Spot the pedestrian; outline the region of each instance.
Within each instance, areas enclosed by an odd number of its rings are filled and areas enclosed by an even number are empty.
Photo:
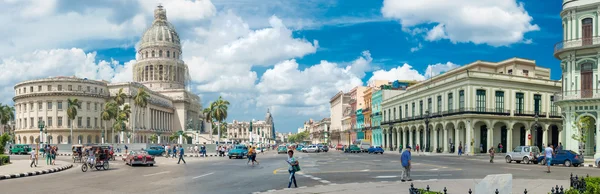
[[[126,145],[124,145],[126,155],[127,153],[128,155],[128,146]]]
[[[548,147],[545,148],[545,157],[547,165],[547,173],[550,173],[551,162],[554,155],[553,146],[552,144],[549,144]]]
[[[291,188],[292,181],[294,184],[295,188],[299,187],[297,185],[295,174],[296,172],[300,171],[299,162],[294,156],[293,158],[293,150],[289,150],[288,153],[288,157],[287,162],[289,166],[288,171],[290,174],[289,179],[288,188]]]
[[[172,150],[172,158],[176,158],[177,150],[177,145],[173,145]]]
[[[503,147],[501,143],[499,143],[498,146],[498,152],[501,153],[502,153]]]
[[[483,144],[480,144],[480,153],[484,153]]]
[[[495,151],[493,147],[488,150],[490,158],[490,163],[493,163],[494,155],[495,155]]]
[[[35,151],[35,148],[33,148],[30,154],[30,161],[31,159],[30,168],[32,168],[33,166],[37,167],[36,161],[37,157],[37,155]]]
[[[179,160],[177,164],[180,164],[181,161],[185,162],[183,163],[186,164],[186,162],[183,157],[184,157],[184,149],[180,144],[179,146]]]
[[[51,153],[53,161],[52,159],[52,165],[55,165],[57,152],[58,150],[57,146],[54,146],[52,149],[52,153]]]
[[[52,158],[51,151],[51,147],[47,146],[45,150],[45,153],[47,153],[46,156],[46,161],[47,165],[53,164],[52,163]]]
[[[419,154],[420,148],[419,144],[416,144],[416,150],[417,154]]]
[[[556,150],[558,151],[562,151],[563,148],[562,143],[559,142],[559,143]]]
[[[462,143],[460,143],[458,149],[458,154],[460,157],[463,153],[463,150]]]
[[[410,179],[411,160],[411,147],[409,146],[407,146],[405,151],[402,154],[400,158],[402,167],[403,167],[403,170],[400,177],[402,182],[408,181],[412,181],[411,177]]]
[[[205,144],[207,143],[203,143],[203,144],[200,149],[201,149],[202,155],[204,157],[206,157],[206,149]]]
[[[194,153],[196,156],[197,158],[199,155],[198,144],[197,146],[197,143],[194,147]]]

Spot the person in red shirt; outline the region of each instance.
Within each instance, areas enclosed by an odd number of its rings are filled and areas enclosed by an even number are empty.
[[[420,147],[418,143],[416,146],[416,152],[419,153]]]

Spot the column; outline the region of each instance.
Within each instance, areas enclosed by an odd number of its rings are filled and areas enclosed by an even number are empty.
[[[417,143],[421,149],[422,147],[422,142],[420,140],[420,135],[419,130],[418,128],[415,132],[416,137],[416,141],[415,146],[416,147]]]
[[[413,138],[412,139],[413,135],[414,135],[412,130],[410,129],[407,131],[408,135],[408,139],[409,137],[408,143],[410,146],[414,145]]]
[[[449,149],[448,148],[448,129],[444,128],[443,131],[444,129],[443,142],[443,153],[448,153]]]
[[[392,130],[392,133],[389,134],[392,136],[392,140],[390,146],[392,146],[393,149],[395,145],[393,144],[396,144],[397,140],[397,137],[395,133],[394,134]]]
[[[472,136],[472,125],[470,121],[466,121],[466,137],[465,148],[470,155],[473,155],[474,153],[473,145],[471,145],[471,142],[474,142]]]
[[[458,129],[458,125],[456,125],[454,129],[455,130],[454,139],[454,143],[453,141],[454,145],[455,153],[458,153],[458,148],[460,141],[459,136],[460,138],[460,130]]]
[[[387,136],[387,132],[384,131],[382,134],[383,136],[383,146],[382,146],[384,149],[388,147],[389,147],[388,144]],[[344,139],[343,137],[342,140]]]
[[[549,129],[547,128],[551,126],[546,126],[541,130],[543,130],[542,145],[542,147],[547,146],[549,144],[548,139],[548,131]]]
[[[402,143],[403,137],[401,136],[402,130],[403,129],[399,129],[398,131],[397,129],[397,141],[395,149],[398,149],[401,144],[402,146]]]
[[[487,147],[485,148],[489,150],[491,148],[495,147],[493,143],[493,131],[494,133],[493,127],[488,127],[487,138],[488,138],[487,141]],[[487,150],[486,151],[487,154]]]
[[[423,144],[421,146],[423,150],[423,152],[428,151],[426,150],[427,146],[430,146],[427,143],[427,139],[429,138],[427,134],[427,129],[425,128],[423,132],[424,137],[423,140]]]
[[[600,134],[597,133],[595,141],[595,144],[597,148],[600,146]],[[596,123],[596,129],[595,129],[596,131],[600,130],[600,123],[597,118],[595,121]],[[598,151],[598,148],[595,154],[594,153],[594,158],[596,158],[600,157],[600,151]],[[599,111],[597,115],[600,115],[600,111]],[[560,139],[559,140],[560,142]]]
[[[438,146],[437,142],[439,138],[438,135],[438,131],[436,129],[432,129],[433,133],[433,143],[432,152],[436,153],[436,151],[438,147]]]
[[[533,139],[534,138],[530,139],[528,138],[531,134],[531,130],[533,129],[526,129],[526,136],[525,134],[526,144],[527,146],[531,146],[532,145],[531,142]]]
[[[504,149],[508,152],[513,150],[513,145],[512,147],[513,141],[512,143],[513,139],[513,135],[512,132],[513,134],[512,128],[508,128],[507,126],[507,145],[504,145]]]

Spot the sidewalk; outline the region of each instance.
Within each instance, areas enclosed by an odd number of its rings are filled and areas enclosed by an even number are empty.
[[[263,193],[288,194],[312,194],[316,193],[339,194],[362,194],[367,193],[390,194],[401,194],[408,193],[411,183],[414,184],[414,188],[422,188],[424,189],[429,185],[431,191],[443,191],[445,187],[448,193],[468,193],[470,188],[475,194],[475,185],[481,181],[480,179],[451,179],[439,180],[433,179],[431,180],[404,182],[396,181],[392,182],[384,181],[380,182],[362,183],[336,184],[332,184],[323,186],[294,188],[290,189],[272,190]],[[569,180],[548,180],[538,179],[534,180],[524,179],[512,179],[512,193],[524,193],[525,189],[527,189],[527,193],[549,193],[554,186],[563,186],[566,190],[569,186]],[[491,192],[479,192],[476,193],[493,193]]]
[[[5,179],[16,178],[28,176],[32,176],[57,172],[71,168],[73,165],[67,162],[62,161],[58,160],[56,161],[55,165],[46,165],[46,161],[39,159],[37,167],[30,167],[30,160],[11,160],[11,164],[7,165],[0,166],[0,180]]]

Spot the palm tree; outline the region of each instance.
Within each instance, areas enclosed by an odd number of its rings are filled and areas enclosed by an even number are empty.
[[[9,122],[14,120],[15,118],[15,113],[14,115],[15,110],[13,106],[5,105],[1,105],[0,103],[0,122],[3,126],[4,124],[4,129],[7,129],[8,127],[9,134],[11,134],[11,139],[14,139],[14,135],[13,133],[10,133],[10,127]]]
[[[227,113],[229,103],[226,99],[225,101],[220,95],[217,101],[211,103],[210,107],[212,110],[212,116],[216,121],[220,123],[224,122],[227,117]],[[220,130],[221,125],[219,123],[218,128],[218,138],[217,142],[220,142],[221,131]]]
[[[139,88],[141,89],[138,89],[137,93],[134,97],[134,104],[136,108],[135,113],[133,124],[133,127],[132,125],[134,140],[135,138],[135,126],[140,113],[140,110],[137,109],[139,108],[142,110],[147,107],[148,101],[148,100],[150,97],[150,96],[143,88]]]
[[[73,140],[72,142],[73,136],[73,130],[74,120],[77,116],[77,112],[81,107],[81,105],[77,98],[73,98],[75,99],[68,98],[67,101],[68,101],[67,114],[68,117],[71,122],[70,135],[70,143],[73,144]]]
[[[169,138],[170,141],[173,141],[174,139],[178,139],[181,134],[183,140],[184,139],[185,139],[189,137],[187,134],[182,131],[177,131],[173,132]]]
[[[125,100],[127,97],[128,96],[124,93],[123,92],[123,88],[120,88],[116,95],[114,96],[114,100],[117,104],[118,105],[120,106],[124,104]]]
[[[108,127],[108,121],[112,120],[116,116],[118,109],[118,108],[115,102],[110,102],[106,103],[103,110],[101,114],[101,119],[105,121],[106,122],[105,131],[105,135],[106,133],[106,127]],[[114,136],[114,127],[111,134],[111,140]],[[113,140],[112,143],[115,143]]]
[[[153,134],[150,138],[150,140],[152,143],[156,143],[158,139],[158,135],[157,134]]]

